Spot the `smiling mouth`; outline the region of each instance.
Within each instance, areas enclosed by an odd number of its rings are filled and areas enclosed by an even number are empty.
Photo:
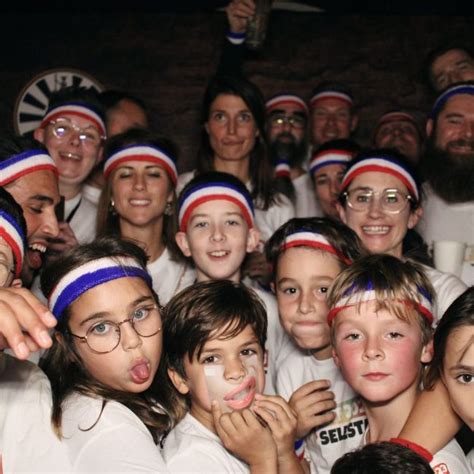
[[[380,225],[376,226],[362,226],[362,229],[365,234],[370,235],[383,235],[387,234],[390,230],[390,226],[383,226]]]
[[[255,396],[256,392],[256,378],[252,376],[247,378],[237,387],[233,390],[227,393],[223,398],[229,408],[233,410],[240,410],[246,408],[251,405]]]
[[[133,199],[129,201],[132,206],[145,206],[149,205],[151,201],[147,199]]]
[[[226,256],[229,255],[230,252],[228,251],[222,250],[219,250],[215,251],[209,252],[209,255],[212,257],[217,258],[221,258]]]
[[[59,154],[62,159],[77,161],[79,161],[83,158],[81,156],[73,153],[64,152],[60,152]]]

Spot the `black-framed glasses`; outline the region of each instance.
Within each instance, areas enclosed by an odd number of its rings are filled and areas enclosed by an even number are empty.
[[[71,138],[74,133],[77,133],[80,141],[85,145],[93,147],[98,147],[106,137],[101,135],[95,127],[91,126],[84,128],[78,126],[67,118],[59,118],[56,120],[51,120],[48,124],[52,126],[53,135],[60,140],[65,140]]]
[[[306,120],[304,116],[296,115],[274,114],[270,116],[269,122],[271,126],[281,127],[287,124],[296,129],[303,129],[306,125]]]
[[[386,213],[397,214],[404,210],[408,203],[413,200],[412,196],[404,193],[397,189],[386,189],[381,192],[375,191],[369,188],[357,188],[344,192],[342,195],[345,199],[348,206],[356,212],[364,212],[369,210],[373,203],[376,196],[378,196],[381,207]]]
[[[135,309],[131,318],[128,318],[120,322],[116,322],[107,320],[100,320],[95,322],[88,328],[85,336],[80,336],[68,331],[70,335],[75,337],[88,345],[91,350],[98,354],[105,354],[113,351],[119,345],[121,338],[121,326],[126,323],[130,323],[137,334],[141,337],[151,337],[157,334],[161,331],[161,320],[160,309],[162,308],[155,305],[142,307]]]

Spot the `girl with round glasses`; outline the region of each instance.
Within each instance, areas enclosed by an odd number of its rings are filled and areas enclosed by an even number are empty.
[[[54,345],[47,353],[41,365],[51,381],[53,397],[52,423],[56,432],[67,447],[73,472],[103,472],[120,471],[160,472],[167,471],[156,443],[169,425],[169,418],[165,409],[168,397],[158,379],[157,374],[162,349],[161,312],[157,297],[152,288],[150,277],[146,271],[146,257],[144,252],[134,244],[111,237],[105,237],[90,244],[80,246],[63,255],[45,269],[41,278],[42,288],[57,322]]]

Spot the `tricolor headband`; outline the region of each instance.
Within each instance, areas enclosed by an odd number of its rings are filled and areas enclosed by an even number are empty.
[[[0,209],[0,235],[6,242],[11,249],[15,260],[15,276],[17,279],[20,275],[24,258],[24,252],[26,239],[21,229],[10,214],[9,214]]]
[[[384,124],[391,122],[400,121],[407,121],[413,123],[418,129],[418,125],[414,117],[410,114],[405,112],[399,111],[392,111],[394,112],[389,112],[383,115],[379,120],[377,124],[377,128]]]
[[[307,115],[309,111],[307,106],[305,102],[299,97],[293,94],[279,94],[269,99],[266,103],[266,110],[268,114],[275,109],[285,105],[292,105],[298,107],[303,112]]]
[[[352,307],[365,302],[377,300],[377,296],[376,291],[371,288],[370,284],[370,288],[366,290],[357,290],[344,296],[337,301],[327,315],[327,321],[330,326],[333,320],[339,312],[347,308]],[[433,322],[433,304],[430,298],[427,296],[426,291],[418,287],[416,292],[419,297],[419,302],[409,301],[401,301],[408,304],[413,304],[416,310],[420,312],[427,319],[430,324]],[[386,299],[390,299],[390,295],[387,294]]]
[[[322,151],[313,155],[309,167],[310,175],[312,175],[321,168],[332,165],[342,165],[347,166],[349,161],[353,158],[353,154],[347,151],[339,150],[333,149],[335,150],[328,150]]]
[[[290,177],[290,166],[288,161],[286,160],[279,160],[276,162],[275,169],[275,175],[278,177]]]
[[[14,181],[27,174],[38,171],[49,170],[58,175],[58,171],[54,160],[43,150],[36,149],[23,152],[12,156],[0,163],[0,186],[6,185]]]
[[[50,295],[48,301],[50,309],[58,321],[66,308],[87,291],[101,284],[117,279],[127,277],[135,277],[142,278],[150,288],[152,284],[150,275],[133,259],[128,257],[104,257],[89,262],[76,268],[65,275],[56,285]]]
[[[40,126],[43,128],[47,126],[49,122],[55,120],[59,117],[66,115],[64,114],[80,117],[91,121],[99,131],[102,136],[106,136],[106,130],[104,122],[98,113],[91,107],[84,104],[76,103],[64,103],[57,106],[49,108],[46,114],[43,118]]]
[[[252,201],[237,188],[228,183],[222,182],[211,182],[195,186],[187,190],[181,198],[179,204],[178,221],[180,231],[186,231],[187,224],[193,210],[198,206],[206,202],[216,200],[227,200],[237,205],[241,209],[245,220],[251,229],[254,225],[254,213]]]
[[[106,180],[116,168],[125,162],[134,161],[144,161],[156,164],[164,168],[173,184],[175,187],[177,182],[177,170],[176,165],[172,157],[156,146],[136,144],[134,145],[128,146],[119,150],[106,159],[104,166],[104,177]]]
[[[310,100],[310,107],[313,108],[320,100],[327,99],[338,99],[343,101],[347,103],[351,108],[353,105],[353,99],[348,94],[341,92],[329,90],[319,92],[312,96]]]
[[[419,202],[420,197],[418,187],[411,174],[399,163],[392,159],[381,157],[370,157],[359,160],[360,161],[349,168],[344,177],[341,186],[341,190],[345,190],[353,179],[364,172],[380,172],[392,175],[401,180],[407,188],[409,193]]]
[[[351,265],[352,261],[334,248],[324,236],[320,234],[302,229],[288,235],[280,247],[279,251],[282,252],[290,248],[303,246],[306,247],[311,247],[329,252],[335,255],[347,265]]]
[[[443,107],[450,98],[456,95],[463,94],[474,95],[474,84],[461,84],[449,88],[440,95],[435,102],[430,114],[430,119],[435,119],[438,114]]]

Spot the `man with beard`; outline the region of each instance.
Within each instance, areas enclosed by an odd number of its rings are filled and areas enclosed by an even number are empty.
[[[427,123],[427,134],[429,138],[426,151],[421,161],[421,169],[426,180],[426,199],[424,217],[419,226],[419,231],[428,243],[440,240],[449,240],[467,243],[468,247],[461,277],[468,285],[474,284],[474,81],[452,85],[441,94],[434,105]]]
[[[288,196],[294,204],[297,217],[309,217],[322,215],[322,211],[318,207],[314,195],[311,181],[303,166],[308,152],[307,129],[308,109],[304,101],[296,95],[288,93],[281,93],[268,100],[266,104],[267,118],[267,134],[270,145],[270,156],[275,169],[275,183],[279,191]]]

